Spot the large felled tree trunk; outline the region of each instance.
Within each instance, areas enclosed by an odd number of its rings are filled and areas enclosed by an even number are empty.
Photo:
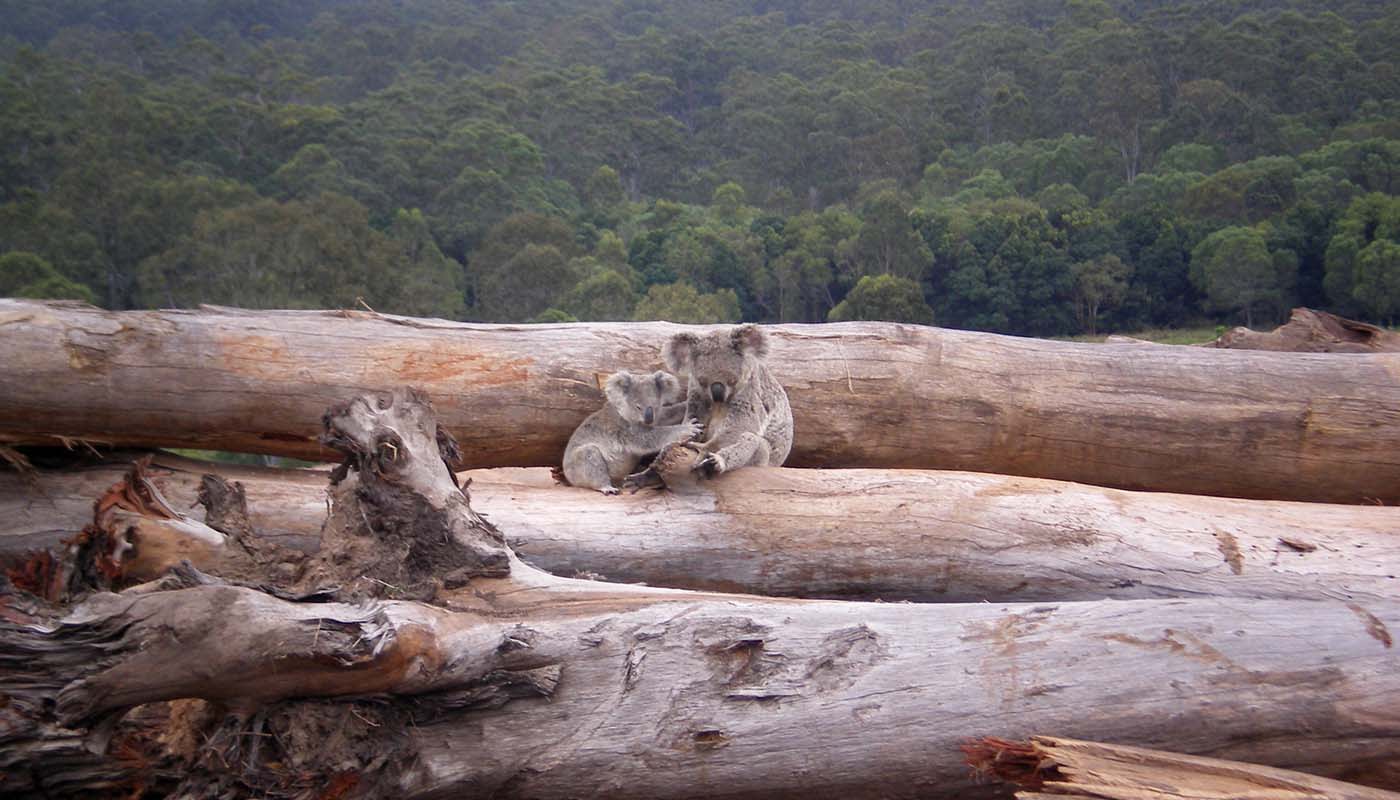
[[[341,405],[327,416],[327,441],[349,453],[353,473],[340,478],[322,547],[295,577],[231,585],[184,567],[156,582],[92,596],[66,613],[10,592],[0,596],[0,678],[10,702],[1,708],[0,792],[28,796],[142,782],[153,790],[234,796],[336,792],[336,796],[669,797],[974,797],[1000,793],[971,785],[958,745],[970,737],[1046,730],[1289,766],[1386,786],[1400,785],[1400,684],[1388,631],[1400,621],[1400,604],[1227,599],[1114,601],[1035,605],[970,604],[918,605],[785,600],[684,592],[557,578],[522,564],[458,491],[437,447],[450,445],[412,392]],[[106,571],[71,570],[101,585]],[[87,548],[98,564],[117,551]]]
[[[879,323],[845,323],[836,326],[771,326],[771,367],[790,394],[797,433],[790,465],[962,469],[1184,493],[1343,502],[1400,502],[1400,355],[1334,356],[1055,342]],[[0,301],[0,441],[49,444],[80,439],[117,444],[186,446],[328,458],[312,423],[323,408],[366,389],[413,383],[437,398],[445,425],[462,444],[462,466],[540,466],[557,464],[572,429],[602,402],[597,377],[620,368],[655,368],[664,339],[682,327],[660,323],[517,326],[484,326],[346,312],[123,312],[23,301]]]
[[[703,483],[690,493],[648,491],[617,497],[555,484],[544,468],[465,471],[476,507],[498,526],[514,549],[530,563],[560,575],[590,574],[604,579],[680,588],[791,596],[934,601],[1118,599],[1213,596],[1341,599],[1362,604],[1396,595],[1400,572],[1400,510],[1388,507],[1266,502],[1130,492],[1043,480],[951,472],[755,469]],[[160,455],[144,473],[173,506],[204,522],[196,501],[208,489],[200,474],[214,470],[243,487],[249,531],[260,539],[296,550],[315,550],[326,515],[325,472],[228,467]],[[32,481],[0,475],[0,555],[52,547],[92,522],[92,502],[124,482],[124,466],[38,473]],[[136,542],[133,568],[149,569],[175,564],[188,553],[143,530],[152,547]]]

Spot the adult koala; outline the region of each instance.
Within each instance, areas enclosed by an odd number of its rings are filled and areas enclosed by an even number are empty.
[[[747,466],[780,466],[790,453],[794,424],[787,394],[766,367],[767,338],[756,325],[748,324],[702,336],[686,333],[676,334],[663,346],[663,357],[670,371],[689,374],[686,417],[700,420],[706,426],[702,442],[697,443],[705,455],[693,467],[707,477]]]

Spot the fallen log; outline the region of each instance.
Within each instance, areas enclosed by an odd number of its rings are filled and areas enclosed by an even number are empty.
[[[1015,794],[1018,800],[1038,800],[1042,798],[1074,798],[1078,800],[1214,800],[1253,797],[1275,800],[1400,800],[1400,794],[1276,768],[1133,747],[1037,735],[1024,743],[989,737],[963,746],[970,765],[981,774],[990,774],[1023,788]]]
[[[1318,353],[1400,353],[1400,334],[1374,325],[1345,318],[1323,311],[1299,307],[1292,309],[1288,322],[1269,332],[1254,331],[1245,327],[1232,328],[1207,346],[1222,348],[1283,352]]]
[[[771,366],[791,396],[797,436],[789,466],[960,469],[1183,493],[1337,502],[1400,501],[1400,355],[1333,357],[1044,341],[883,323],[771,326]],[[315,439],[321,409],[366,390],[413,382],[437,397],[443,421],[462,445],[460,467],[556,465],[572,429],[601,403],[597,377],[615,370],[655,368],[663,340],[683,327],[663,323],[493,326],[391,317],[363,312],[248,312],[232,310],[112,312],[72,305],[0,300],[0,443],[186,446],[329,459],[335,456]]]
[[[493,612],[446,609],[396,600],[364,604],[287,602],[244,587],[204,586],[143,594],[99,595],[42,636],[29,627],[0,624],[0,671],[17,713],[38,713],[45,700],[56,702],[53,730],[71,738],[137,704],[196,697],[242,712],[242,727],[219,716],[191,730],[172,722],[156,729],[114,730],[119,737],[239,739],[277,735],[259,753],[241,749],[218,753],[253,786],[284,789],[294,766],[323,780],[345,768],[344,736],[359,748],[356,780],[368,796],[517,796],[569,798],[585,790],[611,797],[974,797],[958,746],[966,738],[1008,729],[1019,735],[1044,729],[1282,765],[1394,788],[1399,753],[1395,656],[1370,634],[1368,624],[1341,603],[1216,600],[1096,602],[1059,605],[884,605],[665,594],[597,585],[567,593],[531,588],[528,602],[499,604],[502,594],[522,590],[486,581],[476,591],[493,595]],[[5,742],[0,789],[11,797],[74,778],[59,762],[24,758],[52,740]],[[508,677],[549,700],[517,699],[495,708],[474,699]],[[182,763],[185,786],[199,796],[225,767]],[[1400,609],[1391,603],[1369,609],[1381,625],[1400,625]],[[36,691],[14,691],[21,669],[32,687],[38,668],[51,680]],[[290,701],[309,697],[370,698],[344,705]],[[329,743],[315,731],[334,724],[346,727]],[[524,672],[553,669],[546,688]],[[158,750],[150,760],[158,765],[173,756]]]
[[[678,588],[785,596],[957,602],[1201,597],[1333,598],[1361,604],[1396,596],[1400,572],[1400,508],[1264,502],[1123,491],[1043,480],[951,472],[755,469],[702,484],[695,493],[651,492],[615,497],[555,484],[545,469],[496,469],[460,473],[480,508],[524,560],[550,572]],[[240,485],[250,532],[291,549],[314,551],[328,514],[324,471],[231,467],[159,455],[145,474],[174,507],[195,507],[208,470]],[[0,475],[0,555],[18,556],[40,544],[51,549],[91,522],[93,500],[124,481],[125,466],[38,473],[32,487],[16,476]],[[171,567],[183,556],[177,545],[158,545]],[[203,507],[188,510],[195,522],[205,522]],[[37,526],[50,530],[46,539],[29,532]],[[217,562],[194,561],[202,570]],[[135,554],[148,554],[138,540]]]
[[[227,582],[183,565],[163,578],[116,592],[99,591],[65,612],[8,589],[0,593],[0,792],[18,797],[119,789],[198,796],[240,797],[330,792],[343,797],[523,796],[567,799],[585,791],[613,797],[976,797],[994,794],[971,783],[957,745],[992,728],[1018,735],[1038,729],[1255,760],[1393,787],[1400,758],[1400,685],[1388,629],[1400,622],[1400,605],[1387,599],[1365,607],[1340,602],[1216,599],[1068,603],[1049,605],[911,605],[763,599],[561,579],[522,564],[458,489],[437,448],[442,433],[413,392],[343,404],[327,415],[327,440],[349,454],[348,472],[339,471],[322,547],[294,582],[269,577],[266,588]],[[106,589],[104,572],[78,569]]]

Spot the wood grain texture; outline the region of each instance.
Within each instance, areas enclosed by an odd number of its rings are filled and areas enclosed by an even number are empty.
[[[407,796],[577,797],[581,787],[605,797],[924,798],[1002,796],[1002,789],[975,786],[957,748],[961,741],[996,730],[1022,735],[1045,730],[1290,767],[1396,789],[1400,756],[1400,681],[1393,656],[1343,604],[1236,600],[1110,601],[1046,605],[903,605],[681,597],[627,612],[597,610],[562,626],[566,609],[541,601],[523,621],[528,628],[552,619],[546,638],[561,642],[578,633],[576,651],[563,657],[559,689],[549,701],[528,699],[474,715],[469,724],[425,726],[411,731],[419,767],[402,784]],[[1395,607],[1384,604],[1369,610],[1393,626]]]
[[[649,491],[616,497],[554,484],[546,468],[505,468],[461,472],[476,508],[498,527],[522,559],[550,572],[669,587],[786,596],[956,602],[1157,598],[1202,596],[1337,599],[1362,604],[1400,594],[1400,508],[1255,501],[1115,490],[1062,482],[958,472],[750,469],[702,485],[702,491],[687,494]],[[258,536],[301,550],[315,550],[327,513],[327,471],[283,470],[215,465],[160,455],[148,473],[172,504],[202,521],[203,509],[193,507],[202,472],[213,471],[246,487],[251,525]],[[121,466],[39,474],[36,488],[13,475],[0,474],[0,554],[52,546],[91,520],[91,501],[123,476]]]
[[[196,746],[177,761],[174,794],[205,797],[231,773],[261,795],[292,780],[326,786],[349,765],[357,771],[355,796],[576,798],[582,793],[619,798],[928,798],[989,796],[1000,790],[973,784],[958,744],[992,732],[1019,737],[1042,731],[1295,767],[1382,787],[1400,784],[1400,683],[1390,631],[1400,624],[1400,603],[1222,598],[1023,603],[896,604],[762,598],[560,578],[523,563],[459,491],[440,454],[454,450],[417,393],[397,390],[392,396],[363,395],[326,413],[326,440],[350,456],[314,566],[291,585],[226,583],[185,566],[118,594],[97,591],[63,613],[0,585],[0,669],[10,701],[0,711],[10,733],[0,751],[0,793],[37,795],[74,773],[48,757],[56,740],[69,747],[74,727],[100,729],[133,706],[205,700],[210,720],[170,716],[145,731],[153,764],[166,763],[168,742],[253,726],[222,750]],[[506,673],[553,671],[543,691],[501,694]],[[370,694],[388,717],[326,716]],[[435,577],[463,560],[474,570],[460,582]],[[442,715],[417,716],[434,702],[468,702]],[[275,718],[282,728],[260,744],[262,721]],[[329,743],[357,739],[352,759]]]
[[[1217,599],[1112,601],[1041,605],[960,604],[919,605],[761,599],[559,580],[516,564],[509,579],[488,579],[443,598],[445,608],[395,600],[363,604],[287,602],[248,588],[220,586],[96,596],[57,626],[0,624],[0,666],[17,675],[36,658],[65,666],[56,691],[57,713],[65,725],[80,725],[137,704],[198,697],[248,709],[289,697],[413,696],[470,686],[495,669],[559,668],[558,686],[549,698],[527,698],[393,731],[365,729],[403,757],[376,796],[574,798],[586,792],[612,798],[943,798],[1003,796],[1001,788],[975,785],[958,745],[991,732],[1020,737],[1044,730],[1282,766],[1384,787],[1400,786],[1400,676],[1393,654],[1343,602]],[[20,761],[0,774],[0,789],[15,789],[61,765]],[[1388,602],[1367,609],[1382,626],[1400,626],[1400,606]],[[13,664],[12,653],[36,654]]]
[[[1036,735],[1028,743],[994,740],[968,750],[983,750],[976,766],[1029,789],[1016,794],[1018,800],[1046,798],[1075,798],[1079,800],[1231,800],[1235,798],[1268,798],[1272,800],[1400,800],[1400,794],[1266,766],[1121,745]]]
[[[772,371],[789,391],[797,436],[789,466],[959,469],[1193,494],[1340,502],[1400,502],[1400,355],[1297,354],[1056,342],[883,323],[769,326]],[[117,313],[71,305],[2,300],[0,318],[0,441],[53,444],[71,437],[121,445],[185,446],[331,459],[315,440],[323,410],[358,393],[409,384],[425,390],[462,448],[464,467],[541,466],[557,464],[573,427],[602,403],[597,377],[618,370],[655,368],[663,340],[683,327],[664,323],[494,326],[411,319],[355,312],[201,310]]]

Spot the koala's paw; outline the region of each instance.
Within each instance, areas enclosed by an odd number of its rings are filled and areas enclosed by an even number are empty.
[[[722,457],[715,453],[709,453],[703,458],[696,462],[692,468],[692,471],[697,472],[702,478],[713,478],[724,471],[724,463]]]
[[[703,433],[704,425],[698,419],[692,418],[680,424],[686,429],[686,435],[679,441],[687,442],[695,440]]]
[[[602,494],[612,496],[617,495],[621,492],[619,489],[613,486],[609,486],[599,489]]]
[[[622,489],[631,494],[635,494],[643,488],[664,488],[664,483],[653,469],[647,469],[627,476],[622,483]]]

